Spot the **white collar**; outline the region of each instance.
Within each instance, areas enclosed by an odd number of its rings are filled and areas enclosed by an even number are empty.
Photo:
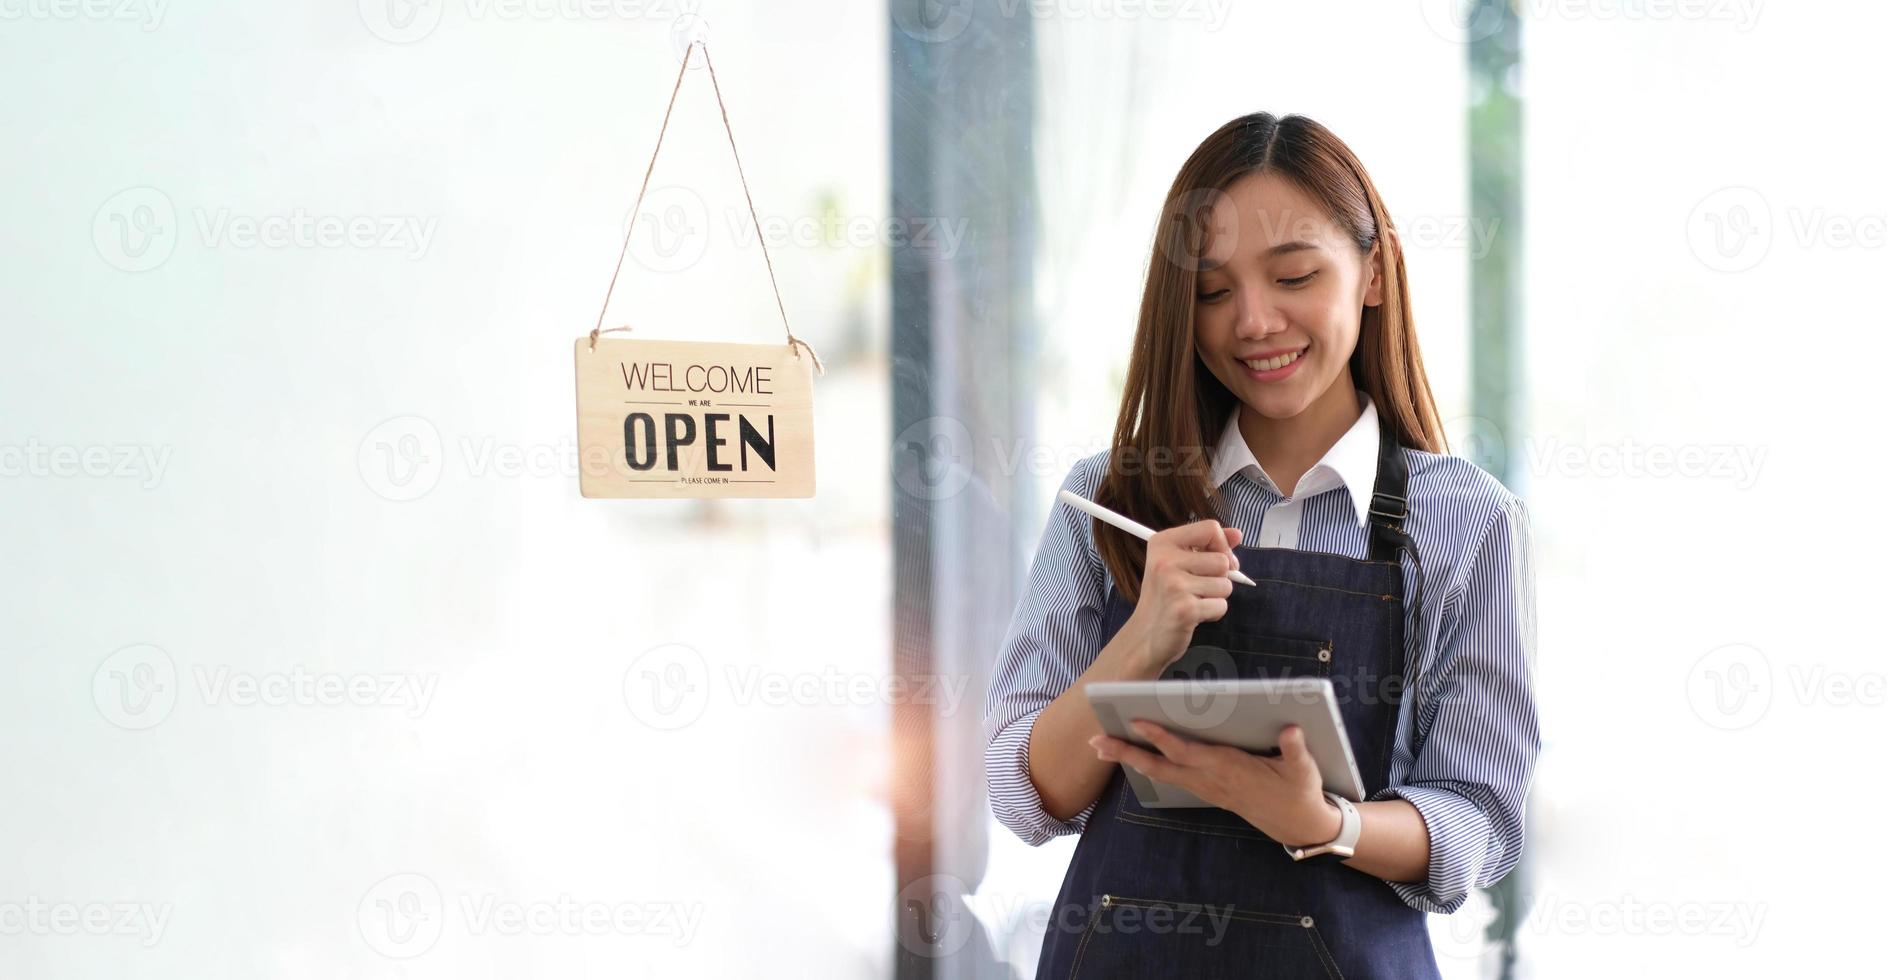
[[[1373,402],[1364,391],[1357,391],[1362,410],[1356,422],[1298,482],[1294,497],[1303,498],[1340,486],[1348,488],[1359,526],[1366,524],[1379,459],[1379,420]],[[1238,427],[1239,406],[1235,404],[1212,456],[1211,478],[1213,486],[1220,487],[1231,477],[1249,468],[1255,471],[1253,479],[1276,492],[1278,488],[1255,458]]]

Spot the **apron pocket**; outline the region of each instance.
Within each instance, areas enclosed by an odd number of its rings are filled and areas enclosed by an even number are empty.
[[[1311,916],[1256,911],[1236,906],[1155,900],[1103,895],[1077,946],[1068,980],[1162,976],[1191,977],[1226,977],[1237,976],[1342,978]]]
[[[1329,639],[1280,637],[1238,632],[1202,624],[1195,629],[1190,647],[1162,673],[1160,679],[1226,680],[1231,679],[1271,679],[1297,677],[1330,677],[1335,645]]]

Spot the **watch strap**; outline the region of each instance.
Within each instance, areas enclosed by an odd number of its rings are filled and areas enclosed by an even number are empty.
[[[1352,802],[1336,794],[1326,791],[1324,797],[1337,808],[1341,816],[1340,827],[1335,838],[1323,844],[1298,847],[1284,846],[1285,850],[1296,862],[1337,863],[1354,856],[1354,848],[1360,838],[1361,826],[1360,814]]]

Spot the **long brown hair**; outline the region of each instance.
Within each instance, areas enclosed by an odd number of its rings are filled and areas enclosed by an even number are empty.
[[[1209,479],[1206,456],[1237,400],[1197,356],[1193,317],[1198,266],[1205,230],[1195,211],[1200,200],[1250,174],[1267,173],[1287,179],[1318,203],[1364,254],[1381,242],[1384,275],[1382,303],[1363,307],[1358,343],[1349,363],[1353,383],[1373,400],[1381,424],[1391,428],[1401,445],[1430,452],[1447,451],[1414,331],[1404,259],[1388,212],[1364,168],[1347,145],[1320,124],[1299,114],[1278,118],[1262,111],[1234,119],[1206,138],[1182,166],[1167,195],[1149,266],[1132,353],[1107,469],[1097,494],[1101,503],[1158,529],[1221,513],[1223,501]],[[1146,550],[1144,542],[1098,521],[1094,523],[1097,546],[1124,599],[1136,602]]]

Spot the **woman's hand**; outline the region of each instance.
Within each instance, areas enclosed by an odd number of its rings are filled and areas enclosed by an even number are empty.
[[[1088,740],[1102,760],[1122,762],[1160,782],[1182,787],[1206,802],[1238,814],[1269,837],[1288,846],[1315,845],[1335,839],[1341,828],[1341,812],[1324,798],[1320,770],[1306,748],[1301,727],[1285,726],[1279,737],[1280,756],[1260,756],[1238,748],[1187,740],[1146,719],[1133,721],[1132,729],[1159,749],[1156,753],[1102,734]]]
[[[1241,530],[1207,519],[1155,533],[1149,540],[1136,608],[1123,628],[1141,639],[1132,650],[1139,671],[1155,677],[1187,650],[1197,623],[1217,620],[1226,615],[1233,584],[1228,574],[1239,566],[1233,550],[1242,538]]]
[[[1242,535],[1209,519],[1154,534],[1148,546],[1148,559],[1134,611],[1070,686],[1039,712],[1028,739],[1028,772],[1046,813],[1054,820],[1067,821],[1095,801],[1116,773],[1112,764],[1097,761],[1082,744],[1102,729],[1085,692],[1094,681],[1153,680],[1189,646],[1194,625],[1200,620],[1224,617],[1232,587],[1228,572],[1236,565],[1232,550]]]

